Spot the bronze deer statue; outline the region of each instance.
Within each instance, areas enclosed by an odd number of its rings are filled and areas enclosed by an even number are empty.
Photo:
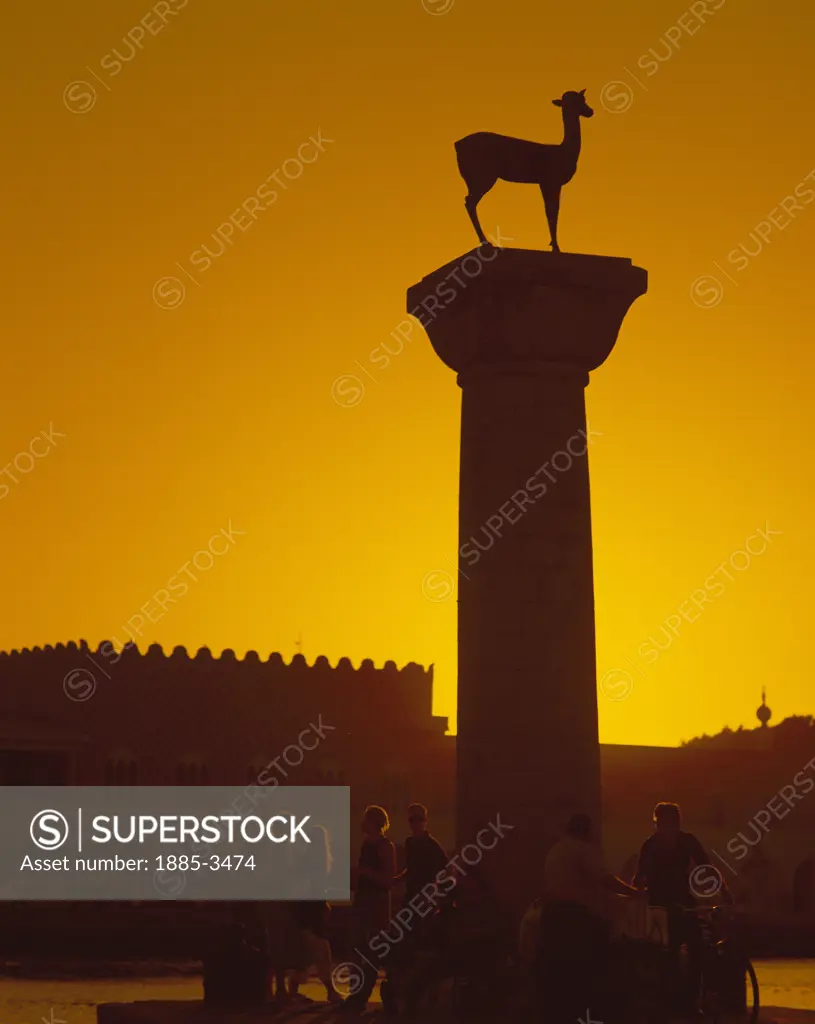
[[[564,136],[561,144],[543,144],[487,132],[474,133],[456,142],[455,147],[459,170],[468,188],[465,206],[481,243],[489,244],[482,230],[477,213],[477,205],[499,178],[509,182],[538,184],[541,190],[551,237],[550,244],[554,252],[560,251],[557,241],[557,226],[561,189],[575,174],[581,147],[580,117],[592,117],[594,112],[587,104],[584,89],[579,92],[569,91],[551,102],[562,109]]]

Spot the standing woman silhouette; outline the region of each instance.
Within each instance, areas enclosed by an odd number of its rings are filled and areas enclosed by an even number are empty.
[[[353,903],[356,945],[361,951],[361,982],[359,988],[348,997],[342,1007],[345,1012],[362,1012],[375,986],[378,974],[378,957],[370,947],[370,939],[388,926],[391,918],[391,889],[396,880],[396,854],[394,845],[386,836],[390,823],[387,812],[379,805],[371,805],[366,808],[362,821],[363,841],[355,874],[356,884]]]

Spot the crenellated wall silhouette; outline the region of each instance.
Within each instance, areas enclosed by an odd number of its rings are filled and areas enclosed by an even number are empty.
[[[16,694],[16,700],[39,707],[57,699],[64,713],[64,698],[81,705],[98,696],[105,700],[118,700],[135,688],[142,699],[169,699],[164,683],[171,682],[176,694],[186,697],[194,693],[197,700],[222,704],[226,695],[254,694],[257,687],[263,687],[263,698],[269,708],[297,710],[301,706],[341,707],[346,715],[348,703],[365,702],[367,712],[395,712],[407,726],[446,730],[447,719],[432,716],[433,665],[428,669],[411,662],[400,669],[392,660],[379,669],[367,658],[356,668],[345,656],[333,667],[325,656],[318,656],[310,666],[302,654],[296,654],[288,664],[279,653],[272,653],[264,662],[256,651],[249,651],[242,660],[229,648],[217,657],[205,646],[191,656],[183,646],[178,646],[168,655],[159,644],[151,644],[144,653],[134,643],[117,652],[109,640],[93,648],[84,641],[0,653],[0,679],[10,682],[25,680],[36,681],[36,694]],[[4,687],[0,694],[0,704],[11,695]]]
[[[191,655],[180,645],[168,654],[156,643],[143,652],[134,644],[117,652],[108,640],[93,647],[84,641],[0,653],[0,783],[21,784],[60,782],[82,785],[119,784],[162,785],[180,784],[249,785],[265,771],[265,784],[350,784],[354,814],[370,801],[385,804],[397,818],[412,799],[437,805],[436,828],[441,833],[452,832],[443,821],[452,816],[454,739],[446,735],[447,719],[432,713],[433,669],[410,663],[400,668],[391,660],[378,669],[369,658],[356,667],[345,657],[334,666],[322,655],[311,664],[298,653],[288,663],[276,652],[264,660],[253,650],[240,659],[230,648],[215,657],[206,646]]]
[[[159,645],[116,652],[110,642],[91,647],[83,641],[0,654],[0,784],[235,785],[350,785],[354,816],[368,803],[382,803],[394,818],[394,839],[404,836],[406,804],[417,799],[430,807],[433,830],[448,848],[453,847],[455,737],[446,735],[447,719],[432,714],[433,669],[410,663],[400,669],[392,660],[378,669],[369,658],[356,667],[345,657],[334,666],[322,655],[311,664],[299,653],[288,662],[276,653],[263,660],[252,650],[239,660],[231,649],[216,657],[205,647],[191,656],[180,646],[167,655]],[[601,745],[605,843],[608,860],[620,871],[650,830],[650,812],[657,799],[679,800],[689,829],[732,865],[734,889],[749,882],[756,855],[766,858],[781,880],[766,899],[774,906],[806,905],[815,914],[815,882],[806,897],[793,897],[808,869],[815,876],[815,726],[775,742],[784,730],[767,729],[757,749],[660,748]],[[743,861],[732,858],[729,849],[742,849],[739,833],[751,841],[762,815],[771,819],[764,837]],[[799,797],[788,807],[775,795],[793,784]],[[768,802],[778,815],[765,812]]]
[[[272,652],[264,662],[256,650],[247,651],[243,659],[238,658],[233,649],[227,648],[221,652],[220,658],[216,657],[207,646],[200,647],[192,657],[184,645],[176,645],[170,654],[166,653],[161,644],[153,643],[142,653],[136,643],[130,642],[117,652],[111,640],[103,641],[94,649],[84,640],[35,647],[0,651],[0,661],[36,656],[58,656],[95,654],[106,660],[116,661],[129,657],[156,657],[185,659],[196,661],[222,661],[237,664],[264,664],[272,666],[319,668],[346,670],[354,672],[373,671],[394,675],[406,674],[433,679],[433,665],[426,669],[414,662],[409,663],[400,670],[393,660],[388,660],[381,669],[376,669],[373,659],[364,659],[356,670],[349,658],[343,656],[333,668],[325,655],[318,656],[311,667],[302,654],[296,654],[288,664],[278,652]]]

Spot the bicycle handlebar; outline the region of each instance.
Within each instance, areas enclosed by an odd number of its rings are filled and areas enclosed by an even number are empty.
[[[726,911],[736,911],[735,905],[731,904],[701,905],[690,907],[686,907],[678,904],[662,906],[661,909],[668,911],[673,910],[688,914],[693,914],[697,916],[705,916]]]

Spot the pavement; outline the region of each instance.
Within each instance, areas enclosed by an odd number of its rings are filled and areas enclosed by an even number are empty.
[[[203,1002],[194,1000],[154,1001],[100,1005],[97,1009],[97,1024],[351,1024],[355,1022],[382,1024],[382,1010],[378,998],[378,987],[366,1013],[360,1017],[338,1014],[335,1006],[324,1002],[325,989],[314,978],[299,989],[305,998],[279,1007],[273,1004],[263,1008],[251,1010],[223,1010],[206,1007]],[[769,1005],[760,1007],[759,1024],[815,1024],[815,1002],[812,985],[815,980],[815,961],[790,961],[781,965],[785,970],[770,962],[756,964],[762,991],[766,991]],[[497,1024],[528,1024],[523,1013],[508,1016]],[[601,1024],[588,1011],[578,1024]],[[749,1017],[735,1018],[718,1024],[748,1024]],[[699,1024],[700,1017],[693,1021],[676,1019],[669,1024]],[[772,1004],[783,1001],[813,1008],[797,1008]]]
[[[769,1006],[760,1008],[759,1018],[760,1022],[775,1022],[775,1024],[815,1024],[815,1010],[811,1010]]]
[[[354,1021],[381,1024],[382,1018],[381,1004],[371,1004],[365,1015],[352,1017],[337,1013],[336,1007],[323,1002],[295,1003],[282,1008],[274,1006],[250,1010],[222,1010],[206,1007],[202,1001],[173,1001],[161,1002],[152,1001],[123,1004],[102,1004],[97,1009],[97,1024],[222,1024],[297,1024],[347,1024]],[[759,1016],[759,1024],[815,1024],[815,1011],[769,1006],[762,1007]],[[591,1018],[587,1011],[587,1019],[583,1019],[579,1024],[604,1024]],[[691,1024],[676,1018],[671,1024]],[[740,1020],[747,1022],[748,1018],[733,1018],[733,1024]],[[698,1024],[699,1017],[692,1023]]]

